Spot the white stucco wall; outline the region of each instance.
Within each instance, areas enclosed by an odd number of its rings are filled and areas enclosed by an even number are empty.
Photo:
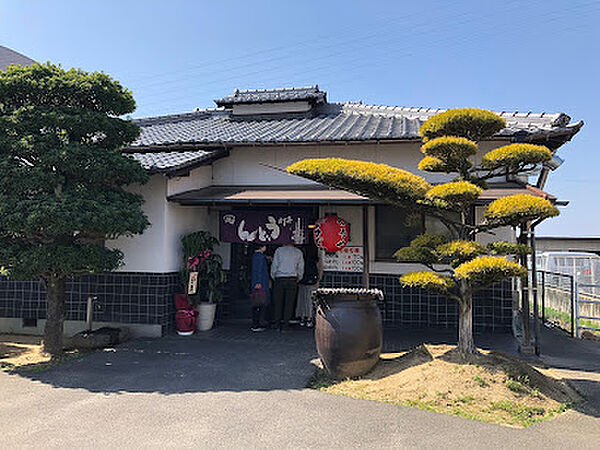
[[[142,235],[138,235],[131,237],[122,237],[116,240],[106,242],[107,247],[120,249],[124,254],[124,264],[118,271],[161,272],[165,271],[162,263],[165,250],[164,244],[165,238],[166,188],[166,179],[159,174],[151,177],[148,183],[142,186],[132,186],[130,190],[143,195],[145,199],[143,210],[151,224]]]
[[[143,194],[146,199],[144,209],[152,225],[143,235],[106,242],[107,246],[121,249],[125,253],[124,265],[120,271],[167,272],[179,270],[181,265],[180,238],[187,233],[200,230],[207,230],[218,236],[218,207],[188,207],[165,201],[167,196],[212,185],[239,185],[262,186],[307,184],[312,182],[263,166],[268,165],[283,169],[294,162],[305,158],[336,157],[386,163],[419,174],[431,182],[442,182],[449,179],[448,175],[423,173],[416,168],[423,155],[418,142],[394,143],[395,144],[275,146],[240,147],[232,149],[229,157],[218,160],[211,166],[202,166],[191,171],[189,176],[169,178],[162,175],[154,175],[148,184],[131,188],[136,192]],[[329,206],[321,208],[321,212],[336,212],[351,223],[351,239],[353,245],[362,245],[362,206]],[[372,206],[370,210],[371,268],[372,273],[401,273],[420,268],[414,265],[375,261],[375,212]],[[514,234],[510,228],[497,230],[495,236],[483,235],[477,239],[484,243],[498,239],[514,240]],[[217,250],[223,258],[225,267],[230,268],[230,245],[224,243]],[[479,160],[482,154],[505,142],[490,142],[482,144],[480,154],[474,159]],[[481,220],[481,211],[478,211],[478,220]]]
[[[207,216],[207,208],[181,206],[167,201],[167,179],[162,175],[153,175],[145,186],[134,186],[130,189],[145,196],[145,201],[143,209],[151,224],[149,228],[141,235],[130,237],[122,237],[116,240],[106,242],[107,247],[120,249],[124,254],[124,264],[118,271],[137,272],[169,272],[179,270],[181,265],[180,245],[179,240],[183,234],[207,228],[208,221]]]
[[[191,170],[189,175],[187,176],[168,178],[167,181],[167,194],[168,196],[187,191],[199,189],[210,186],[212,183],[212,166],[208,165],[209,166],[201,166],[195,169]]]
[[[302,178],[293,176],[266,166],[272,166],[283,170],[289,165],[300,160],[308,158],[316,158],[335,157],[383,163],[407,170],[424,177],[428,181],[434,183],[448,181],[453,177],[445,174],[421,172],[418,168],[418,164],[423,156],[418,142],[404,142],[388,144],[339,145],[314,145],[270,146],[242,147],[232,149],[228,157],[218,160],[213,164],[212,181],[214,185],[251,185],[290,185],[309,184],[313,182]],[[482,142],[479,154],[474,157],[475,162],[480,161],[482,155],[492,149],[507,142]]]

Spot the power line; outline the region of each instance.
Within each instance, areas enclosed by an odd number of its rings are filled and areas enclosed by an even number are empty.
[[[479,34],[466,36],[459,35],[449,39],[445,37],[441,37],[435,40],[426,41],[427,44],[433,44],[439,46],[455,45],[458,42],[467,42],[472,41],[474,37],[482,36],[495,36],[494,32],[480,32]],[[324,59],[328,60],[328,65],[313,67],[312,70],[303,70],[299,75],[306,76],[322,72],[327,72],[331,70],[331,66],[330,62],[332,58],[337,55],[343,55],[351,51],[355,51],[355,49],[350,49],[332,54],[328,54],[317,58],[313,58],[311,62]],[[250,73],[246,72],[241,75],[235,75],[231,77],[227,77],[203,82],[203,86],[205,86],[229,80],[235,80],[242,76],[244,80],[248,81],[250,76],[268,72],[273,72],[273,68],[265,68]],[[560,21],[565,12],[564,10],[559,13],[551,11],[543,15],[537,15],[536,20],[545,17],[549,19],[544,22],[549,22]],[[364,65],[355,65],[351,70],[352,73],[364,67],[368,68],[373,66],[373,60],[370,64]],[[152,102],[144,102],[144,107],[165,103],[164,99]],[[172,102],[172,101],[189,97],[185,94],[181,96],[171,96],[166,100]],[[282,72],[273,77],[261,78],[262,81],[273,79],[278,79],[282,77]],[[520,31],[514,26],[518,21],[513,21],[510,30],[513,34]],[[395,59],[411,56],[410,52],[406,54],[394,55]],[[569,9],[571,12],[579,10],[583,6],[588,6],[592,4],[589,4]],[[174,89],[163,91],[161,96],[168,95]],[[464,19],[462,25],[468,25],[472,20]],[[528,22],[529,18],[522,16],[521,22]],[[420,49],[428,48],[428,45],[422,45]],[[389,52],[390,48],[378,49]],[[346,75],[351,71],[344,70]],[[374,44],[381,46],[381,43]],[[559,17],[553,17],[559,14]],[[294,70],[292,67],[288,70]],[[505,36],[507,33],[503,31]]]
[[[344,47],[353,42],[364,43],[364,41],[379,37],[383,34],[380,28],[377,32],[372,32],[365,35],[360,35],[348,40],[338,41],[325,46],[321,45],[322,48],[336,48],[334,55],[340,53],[339,49]],[[205,72],[206,74],[211,75],[228,72],[274,61],[293,58],[297,56],[292,54],[278,57],[271,57],[264,60],[255,60],[250,63],[232,67],[226,67],[221,69]],[[437,21],[432,21],[426,18],[424,12],[416,12],[410,15],[403,16],[404,19],[409,19],[414,16],[425,19],[419,24],[439,30],[441,26],[449,22],[447,18],[442,18]],[[466,16],[474,16],[470,11],[459,15],[454,15],[452,24],[456,24],[457,19]],[[404,34],[409,36],[414,35],[415,24],[413,23],[410,30],[408,28]],[[137,87],[144,87],[152,85],[160,85],[164,83],[158,82],[142,83]],[[179,70],[175,72],[167,72],[171,75],[176,75],[186,71],[184,70]],[[304,43],[297,43],[287,47],[279,47],[289,49]],[[510,4],[519,5],[518,0],[513,0]],[[204,70],[207,65],[200,65],[199,68]],[[323,42],[322,40],[312,40],[308,42]],[[178,79],[185,80],[190,77],[179,77]],[[399,24],[395,22],[392,24],[397,27]],[[350,49],[345,51],[346,53],[353,51]],[[376,45],[376,43],[369,45],[371,46]],[[192,72],[198,69],[191,69]],[[359,45],[360,48],[365,45]],[[392,21],[392,18],[387,21]]]

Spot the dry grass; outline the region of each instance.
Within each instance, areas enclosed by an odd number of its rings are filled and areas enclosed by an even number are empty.
[[[46,370],[61,362],[77,358],[83,355],[83,353],[76,351],[65,352],[63,356],[53,358],[48,354],[43,352],[42,337],[38,336],[19,335],[11,334],[0,334],[0,368],[7,370],[24,370],[41,371]]]
[[[314,378],[312,386],[326,392],[358,398],[392,403],[461,416],[482,421],[518,427],[525,427],[537,422],[550,418],[567,409],[569,405],[582,399],[563,382],[541,373],[528,364],[510,356],[496,352],[485,352],[466,361],[462,360],[451,345],[422,345],[408,352],[383,354],[379,363],[371,372],[359,379],[349,379],[339,382],[327,380],[322,373]]]

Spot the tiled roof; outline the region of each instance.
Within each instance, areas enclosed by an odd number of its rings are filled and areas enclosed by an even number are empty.
[[[377,106],[358,103],[330,104],[315,105],[310,112],[302,114],[274,115],[235,117],[227,110],[220,109],[204,110],[191,113],[134,120],[142,128],[140,138],[132,144],[132,148],[187,144],[208,145],[307,143],[402,140],[417,139],[420,126],[430,117],[445,110],[441,109]],[[570,117],[563,113],[535,113],[499,112],[507,120],[507,128],[500,132],[499,136],[564,136],[559,144],[570,139],[584,123],[570,124]]]
[[[171,172],[208,163],[226,155],[228,152],[218,149],[208,149],[206,150],[180,151],[159,152],[133,153],[127,154],[139,162],[146,169],[152,173]]]
[[[0,45],[0,71],[3,71],[7,66],[12,64],[25,65],[30,65],[36,62],[30,58],[6,47]]]
[[[306,100],[321,103],[325,102],[326,96],[326,92],[320,91],[317,85],[316,86],[293,88],[254,90],[246,90],[242,91],[235,89],[234,94],[214,101],[219,106],[229,106],[235,104],[262,103],[289,101],[297,101]]]

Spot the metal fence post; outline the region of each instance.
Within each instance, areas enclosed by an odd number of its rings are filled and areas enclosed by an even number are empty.
[[[575,292],[576,286],[575,284],[573,275],[570,275],[570,285],[571,303],[570,307],[571,311],[570,317],[571,321],[570,325],[571,331],[571,336],[575,338],[575,323],[574,319],[575,309],[575,298],[576,294]]]
[[[577,282],[576,280],[574,284],[575,288],[575,309],[574,307],[575,313],[574,319],[575,325],[575,337],[580,338],[579,319],[579,287]]]
[[[541,275],[542,275],[541,280],[541,315],[542,323],[545,323],[545,318],[546,320],[545,313],[545,277],[546,273],[544,271],[540,271]]]

